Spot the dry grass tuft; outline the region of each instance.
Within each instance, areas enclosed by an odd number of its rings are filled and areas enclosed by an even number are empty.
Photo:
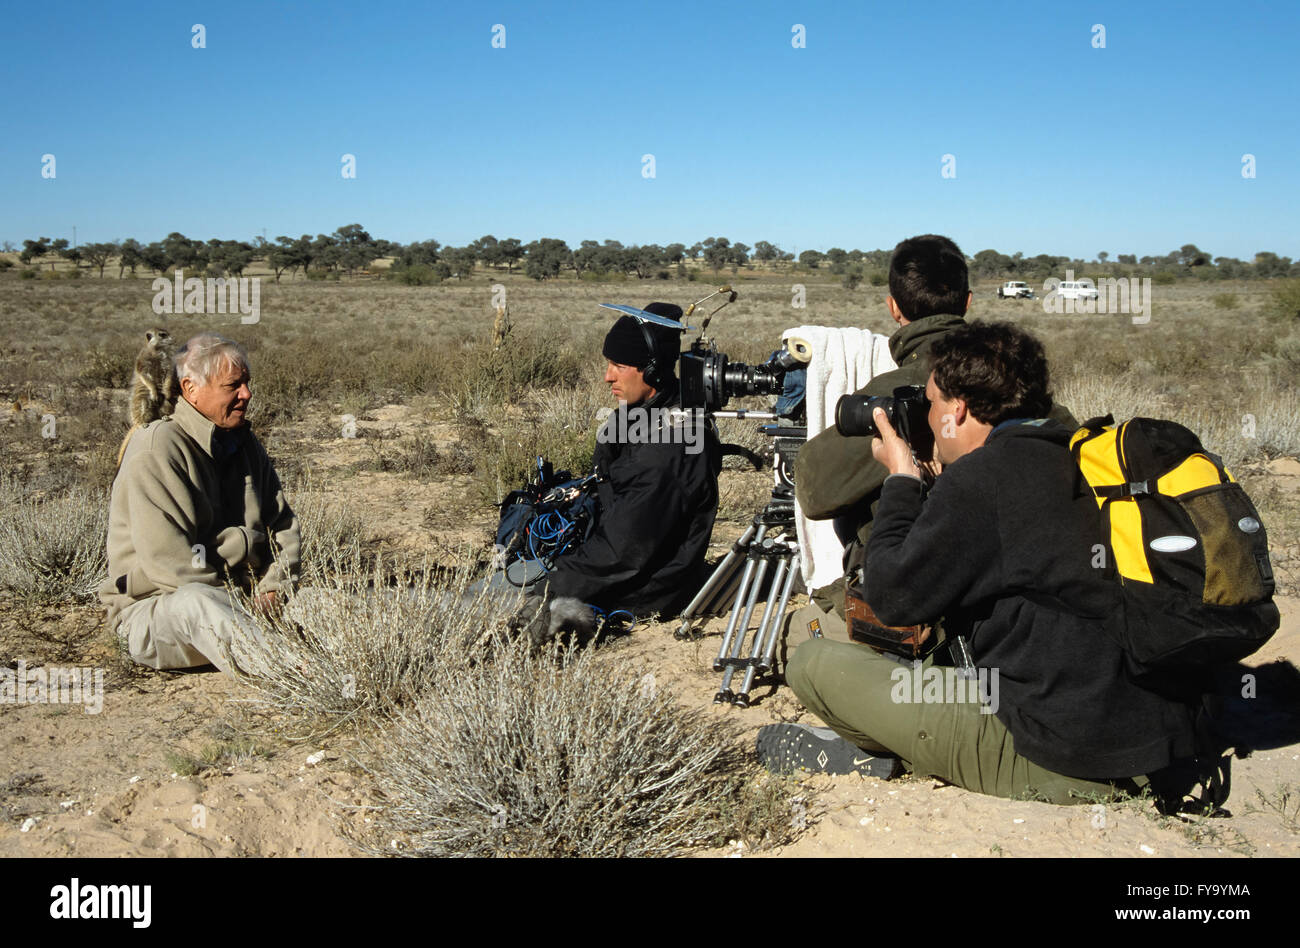
[[[107,569],[106,554],[108,511],[107,497],[103,492],[74,487],[66,495],[42,501],[30,500],[10,506],[0,519],[0,586],[22,601],[36,603],[91,600]],[[11,481],[6,491],[16,491]]]
[[[746,835],[752,844],[787,840],[793,831],[787,784],[768,780],[752,786],[745,774],[753,760],[741,750],[729,728],[702,713],[681,708],[668,693],[655,687],[653,676],[601,667],[592,652],[558,646],[539,654],[520,641],[499,649],[490,661],[466,661],[368,746],[368,766],[388,804],[379,812],[384,839],[397,838],[400,854],[424,856],[664,856]],[[358,840],[373,851],[393,853],[392,843]]]

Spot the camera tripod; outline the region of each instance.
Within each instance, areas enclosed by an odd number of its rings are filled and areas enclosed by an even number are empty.
[[[692,637],[692,625],[698,617],[720,615],[730,600],[730,616],[713,669],[724,674],[713,703],[730,703],[743,708],[750,704],[749,693],[758,674],[771,671],[779,634],[798,571],[799,544],[795,530],[793,464],[800,445],[806,440],[806,428],[766,425],[758,430],[773,439],[774,483],[768,503],[756,516],[682,613],[675,635],[680,640]],[[763,593],[768,576],[765,607],[753,634],[748,654],[742,656],[759,596]],[[742,669],[744,673],[739,689],[732,691],[733,677]]]

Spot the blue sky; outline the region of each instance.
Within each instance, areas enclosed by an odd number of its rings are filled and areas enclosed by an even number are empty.
[[[1300,9],[1260,3],[860,3],[458,4],[321,2],[51,2],[7,9],[0,51],[0,241],[40,236],[153,241],[174,230],[202,239],[314,234],[359,221],[375,237],[463,244],[481,235],[689,244],[709,236],[772,241],[787,250],[890,247],[905,235],[946,232],[970,255],[983,248],[1092,257],[1098,252],[1158,254],[1190,241],[1214,254],[1249,258],[1262,249],[1300,258],[1296,102]],[[356,155],[356,179],[341,176],[343,154]],[[192,24],[204,24],[206,48],[192,48]],[[44,154],[55,155],[56,178],[40,177]],[[1242,178],[1242,155],[1255,155],[1256,178]],[[806,47],[792,47],[794,24],[805,27]],[[495,24],[505,26],[505,48],[492,48]],[[1105,48],[1093,48],[1094,23],[1105,27]],[[944,155],[955,158],[955,177],[942,177]],[[654,178],[642,176],[646,154],[654,156]]]

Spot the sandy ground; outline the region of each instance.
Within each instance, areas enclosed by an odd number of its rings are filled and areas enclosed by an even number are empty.
[[[341,830],[343,823],[365,824],[369,781],[351,761],[348,737],[305,746],[272,736],[242,747],[236,734],[250,713],[247,690],[216,672],[154,673],[122,663],[104,631],[101,609],[88,606],[32,613],[0,608],[0,660],[9,664],[83,666],[105,670],[102,710],[94,714],[75,704],[0,704],[0,856],[127,856],[346,855],[356,853]],[[1300,643],[1300,599],[1283,598],[1283,628],[1238,674],[1255,674],[1255,697],[1233,701],[1231,725],[1253,753],[1234,762],[1230,817],[1168,819],[1136,803],[1071,807],[989,798],[927,779],[813,778],[790,816],[806,828],[793,844],[754,856],[1115,856],[1153,858],[1176,856],[1300,856]],[[754,689],[755,705],[747,709],[712,705],[719,678],[710,668],[724,622],[715,618],[700,641],[674,640],[671,624],[645,625],[602,649],[621,672],[650,671],[683,702],[741,724],[750,739],[763,723],[809,719],[786,688],[766,681]],[[424,513],[466,486],[455,480],[435,487],[398,474],[368,473],[348,481],[348,491],[384,513],[379,526],[387,541],[445,548],[488,538],[491,513],[432,530]],[[741,526],[731,522],[714,533],[719,556]],[[181,758],[203,758],[206,751],[210,764],[177,767]],[[712,855],[751,855],[735,845]],[[398,421],[382,409],[375,424]],[[1289,466],[1278,476],[1294,478]]]

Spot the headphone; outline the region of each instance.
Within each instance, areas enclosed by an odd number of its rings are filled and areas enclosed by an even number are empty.
[[[652,336],[647,327],[647,321],[638,317],[634,317],[641,331],[650,356],[649,360],[641,370],[644,381],[655,388],[659,388],[661,384],[659,377],[659,365],[657,359],[657,349]]]

